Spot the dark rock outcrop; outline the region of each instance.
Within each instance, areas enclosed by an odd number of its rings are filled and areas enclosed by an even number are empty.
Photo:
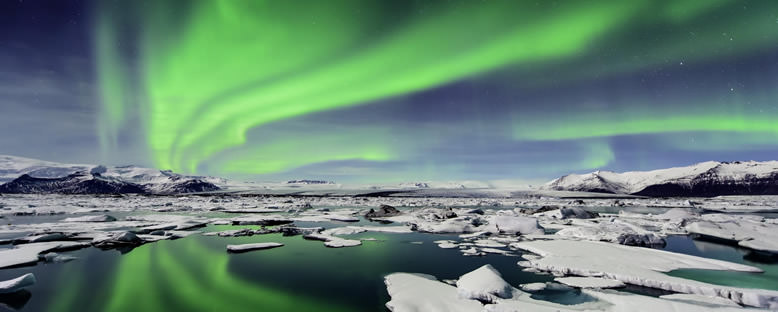
[[[79,194],[142,194],[147,192],[143,187],[136,184],[103,178],[98,175],[94,175],[85,173],[77,173],[59,178],[36,178],[26,174],[12,181],[0,186],[0,193],[17,193],[21,194],[44,193]]]
[[[401,214],[399,210],[392,206],[388,205],[382,205],[376,210],[371,208],[365,215],[365,217],[369,219],[374,218],[386,217],[395,216]]]

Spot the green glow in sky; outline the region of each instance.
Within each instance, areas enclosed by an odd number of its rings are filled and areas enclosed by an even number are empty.
[[[104,116],[99,130],[104,146],[113,144],[130,105],[141,106],[141,118],[152,159],[159,168],[194,174],[206,164],[210,173],[276,173],[317,163],[342,160],[364,160],[378,162],[403,160],[390,143],[391,134],[349,134],[325,128],[309,137],[268,137],[249,141],[247,134],[251,129],[318,112],[343,109],[431,89],[512,67],[520,73],[536,68],[570,73],[548,81],[584,80],[642,69],[686,59],[691,63],[734,55],[769,45],[773,34],[764,30],[773,19],[742,23],[754,11],[733,12],[733,18],[723,17],[698,31],[666,32],[660,41],[641,42],[640,32],[653,27],[660,33],[673,26],[698,23],[706,14],[731,4],[731,0],[654,2],[649,0],[589,2],[467,1],[455,3],[386,3],[379,1],[336,0],[330,1],[191,1],[188,6],[175,6],[167,1],[138,4],[137,69],[130,71],[121,59],[127,57],[115,43],[122,33],[120,23],[107,19],[118,14],[116,8],[107,9],[99,21],[95,37]],[[721,110],[699,115],[680,110],[675,116],[612,115],[559,112],[560,117],[505,126],[508,133],[499,134],[520,141],[553,141],[653,133],[715,131],[751,133],[772,133],[777,130],[769,116],[739,115],[733,119]],[[571,167],[599,167],[609,163],[616,157],[606,140],[600,142]],[[132,76],[138,75],[140,100],[130,104],[127,95]],[[509,103],[531,111],[543,110],[535,103]],[[621,101],[622,109],[632,111],[639,101]],[[536,74],[538,84],[545,83],[543,75]]]
[[[711,131],[749,133],[756,135],[765,134],[773,136],[778,133],[778,124],[773,116],[747,116],[711,114],[707,115],[695,115],[676,115],[624,118],[620,120],[611,116],[587,116],[582,118],[549,123],[547,128],[542,130],[534,128],[518,128],[515,133],[516,139],[537,140],[568,140],[572,139],[655,133]]]
[[[326,4],[314,1],[306,4],[314,6],[302,11],[299,3],[277,2],[222,2],[197,2],[188,19],[166,39],[173,42],[154,42],[162,37],[157,33],[145,36],[143,62],[149,99],[148,140],[158,166],[193,173],[200,163],[218,151],[245,143],[245,131],[261,124],[312,112],[360,104],[374,100],[429,88],[512,63],[547,61],[580,53],[598,36],[628,19],[645,2],[617,2],[612,5],[591,6],[581,5],[546,11],[542,15],[509,1],[483,5],[473,2],[436,9],[428,15],[412,19],[383,36],[362,42],[357,50],[351,47],[366,35],[359,30],[368,28],[378,7],[361,2],[340,1]]]
[[[386,138],[392,136],[386,131],[367,129],[361,132],[349,132],[331,131],[325,134],[319,133],[312,133],[304,135],[294,140],[289,140],[278,138],[269,138],[270,142],[253,147],[230,157],[228,161],[222,163],[217,160],[215,166],[217,171],[226,173],[249,174],[264,174],[284,171],[310,164],[330,161],[347,160],[386,161],[397,159],[398,151],[391,146],[391,142],[377,142],[375,138]],[[302,150],[300,146],[306,146]]]

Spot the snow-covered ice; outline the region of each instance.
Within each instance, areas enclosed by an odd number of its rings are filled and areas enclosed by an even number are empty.
[[[745,305],[764,308],[778,308],[778,291],[740,288],[716,285],[670,276],[663,273],[677,269],[688,268],[750,272],[762,272],[757,268],[745,265],[646,248],[624,246],[610,243],[583,241],[554,240],[550,241],[541,241],[521,242],[514,244],[519,248],[541,256],[536,259],[529,259],[518,263],[522,266],[568,275],[599,277],[617,280],[630,284],[684,293],[721,297]]]
[[[736,241],[740,246],[756,250],[774,253],[778,254],[778,224],[765,222],[761,218],[757,219],[750,218],[734,218],[729,216],[722,215],[718,216],[709,216],[708,219],[726,219],[722,222],[717,222],[701,220],[687,225],[686,228],[689,233],[698,234],[728,240]]]
[[[285,245],[280,243],[270,242],[266,242],[264,243],[255,243],[245,244],[227,245],[226,249],[230,252],[244,252],[248,251],[268,249],[280,247]]]
[[[36,279],[33,273],[27,273],[19,277],[9,280],[4,281],[0,281],[0,294],[12,293],[20,290],[24,288],[32,285],[36,283]]]
[[[579,288],[616,288],[626,286],[623,282],[617,280],[594,277],[559,277],[554,280],[560,283],[566,285]]]
[[[483,302],[488,302],[493,303],[499,298],[507,298],[511,297],[512,287],[502,279],[501,274],[494,269],[491,265],[487,264],[471,272],[465,274],[460,277],[456,284],[458,293],[460,298],[477,300]]]
[[[80,242],[73,242],[60,241],[56,242],[51,242],[33,243],[18,245],[13,248],[4,249],[0,249],[0,268],[4,268],[23,265],[33,264],[39,261],[39,254],[47,251],[51,251],[80,248],[89,246],[89,244]]]

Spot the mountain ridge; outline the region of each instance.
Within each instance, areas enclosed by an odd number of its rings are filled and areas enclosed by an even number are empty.
[[[225,179],[205,176],[190,176],[178,174],[168,170],[159,170],[131,165],[109,167],[102,165],[67,164],[7,155],[0,155],[0,184],[0,193],[51,193],[74,194],[144,194],[165,195],[217,191],[222,189],[219,185],[227,183]]]
[[[541,189],[564,191],[576,191],[621,194],[625,194],[654,197],[678,197],[682,196],[695,197],[706,197],[728,195],[778,195],[778,161],[743,161],[723,162],[709,161],[683,167],[676,167],[646,171],[631,171],[619,173],[608,171],[599,171],[583,174],[569,174],[553,180],[545,184]]]

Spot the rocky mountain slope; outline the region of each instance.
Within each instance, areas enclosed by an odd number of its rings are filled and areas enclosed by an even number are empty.
[[[586,174],[571,174],[556,179],[543,186],[544,189],[552,190],[593,192],[661,197],[695,196],[706,197],[728,195],[778,195],[778,161],[758,162],[754,161],[740,162],[720,162],[710,161],[684,167],[678,167],[648,171],[638,171],[619,173],[607,171],[598,171]]]
[[[0,184],[0,193],[52,193],[75,194],[174,194],[216,191],[221,189],[218,185],[224,184],[228,181],[220,178],[182,175],[171,172],[134,166],[126,166],[108,167],[100,165],[64,164],[12,156],[0,155]]]

